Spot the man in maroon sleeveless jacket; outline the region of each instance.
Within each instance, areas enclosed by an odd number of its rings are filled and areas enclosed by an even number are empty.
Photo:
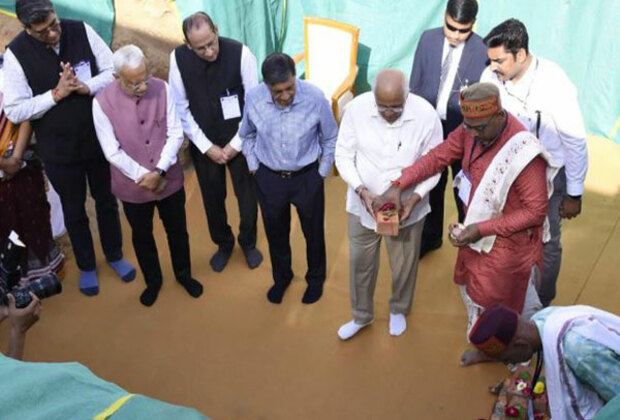
[[[186,226],[185,199],[182,168],[177,161],[177,153],[183,141],[183,132],[166,82],[149,76],[147,64],[142,51],[134,45],[126,45],[114,53],[114,76],[117,80],[99,93],[93,102],[93,117],[98,138],[105,156],[111,164],[111,177],[112,193],[122,201],[126,216],[132,229],[132,241],[147,287],[139,299],[145,306],[151,306],[157,297],[163,281],[157,250],[152,231],[154,209],[157,208],[166,232],[175,277],[191,296],[198,297],[203,293],[202,285],[191,277],[191,266],[188,235]]]

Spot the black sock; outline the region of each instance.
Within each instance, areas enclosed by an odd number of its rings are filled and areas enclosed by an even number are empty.
[[[288,285],[284,286],[280,285],[273,285],[269,290],[267,294],[267,299],[272,303],[276,304],[280,304],[282,301],[283,296],[286,290]]]
[[[309,285],[306,290],[304,294],[302,299],[302,303],[307,304],[311,304],[317,302],[321,298],[323,290],[323,284],[319,285]]]
[[[185,289],[188,293],[192,297],[196,298],[202,295],[203,291],[203,286],[196,280],[192,278],[190,278],[190,279],[178,282],[185,288]]]
[[[143,292],[140,297],[140,302],[144,305],[148,307],[152,306],[156,300],[157,299],[160,288],[159,287],[155,287],[149,286]]]

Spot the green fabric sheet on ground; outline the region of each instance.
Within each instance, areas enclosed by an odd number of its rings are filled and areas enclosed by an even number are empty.
[[[358,94],[371,88],[370,83],[378,70],[387,67],[398,68],[409,74],[418,39],[424,30],[442,25],[446,1],[432,2],[421,0],[229,0],[175,0],[182,18],[200,9],[210,14],[219,26],[221,34],[237,39],[250,47],[260,63],[268,53],[277,50],[293,55],[303,50],[303,16],[319,16],[352,24],[360,28],[360,43],[358,57],[359,73],[356,83]],[[518,0],[479,0],[480,6],[476,29],[482,37],[503,20],[514,17],[523,21],[529,30],[531,51],[556,62],[566,71],[579,90],[580,104],[589,133],[608,138],[620,144],[620,72],[617,65],[620,60],[620,27],[616,21],[620,13],[620,1],[614,0]]]
[[[41,419],[50,420],[93,419],[121,398],[129,393],[113,383],[102,380],[80,363],[34,363],[18,361],[0,354],[0,383],[2,387],[0,394],[0,419],[37,420]],[[166,419],[185,420],[209,420],[194,409],[172,405],[140,395],[135,395],[108,418],[112,420],[162,420]]]
[[[114,24],[114,9],[113,0],[52,0],[58,15],[62,18],[81,20],[86,22],[93,27],[100,36],[109,44],[111,44]],[[14,14],[15,0],[0,0],[0,9]]]

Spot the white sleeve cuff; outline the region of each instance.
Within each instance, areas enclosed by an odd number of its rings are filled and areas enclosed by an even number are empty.
[[[49,109],[50,109],[54,107],[56,104],[53,95],[51,88],[50,90],[43,94],[42,97],[42,104],[41,108],[44,108],[46,113]]]
[[[242,140],[240,137],[238,131],[228,144],[235,150],[238,152],[241,152],[242,150]]]
[[[192,141],[197,148],[199,149],[202,154],[206,153],[213,145],[213,143],[200,131],[198,134]]]
[[[574,196],[579,196],[583,195],[584,191],[584,187],[583,184],[577,183],[567,183],[566,191],[567,195]]]

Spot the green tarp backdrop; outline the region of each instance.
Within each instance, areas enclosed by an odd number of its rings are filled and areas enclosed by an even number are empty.
[[[418,39],[423,30],[442,25],[445,1],[411,0],[175,0],[182,19],[197,10],[203,10],[210,14],[219,26],[221,34],[238,40],[248,45],[260,62],[269,53],[277,50],[293,55],[303,50],[303,28],[302,19],[304,15],[325,17],[352,24],[360,28],[360,42],[358,56],[359,73],[356,83],[357,91],[362,92],[370,88],[370,82],[379,69],[387,67],[399,68],[409,74]],[[528,28],[531,52],[557,62],[566,72],[579,89],[580,104],[589,134],[606,137],[620,144],[620,42],[620,26],[617,22],[620,11],[620,0],[479,0],[480,9],[476,26],[476,32],[483,36],[494,26],[507,18],[514,17],[523,21]],[[107,41],[111,43],[114,14],[113,0],[53,0],[61,16],[87,20]],[[0,0],[0,9],[13,11],[14,0]]]
[[[113,31],[114,19],[114,9],[113,0],[53,0],[55,8],[59,15],[64,18],[81,20],[85,21],[94,28],[101,37],[109,44],[111,44]],[[0,0],[0,10],[2,10],[14,13],[15,0]]]
[[[409,74],[416,45],[423,30],[442,25],[446,1],[408,0],[176,0],[182,19],[197,10],[204,10],[214,18],[222,35],[234,38],[248,45],[260,62],[268,53],[277,50],[293,55],[303,50],[303,28],[302,19],[304,15],[330,18],[358,26],[360,30],[360,42],[358,60],[360,71],[356,84],[358,92],[368,90],[372,79],[379,69],[387,67],[399,68]],[[557,62],[567,73],[578,88],[580,103],[589,133],[609,138],[620,144],[620,73],[617,68],[620,61],[620,26],[617,22],[620,11],[620,0],[479,0],[480,8],[476,28],[477,33],[483,36],[494,26],[510,17],[518,18],[527,26],[530,37],[530,49],[534,53]]]

